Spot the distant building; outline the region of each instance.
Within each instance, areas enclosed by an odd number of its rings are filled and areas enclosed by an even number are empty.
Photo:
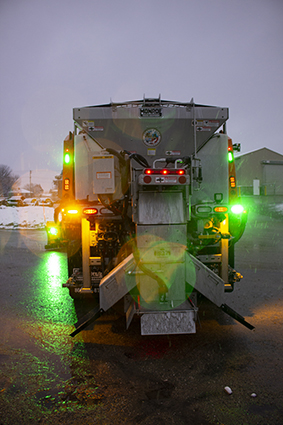
[[[275,152],[267,148],[263,148],[235,157],[235,161],[237,177],[237,184],[240,195],[283,195],[283,155]]]
[[[20,196],[24,199],[26,197],[30,196],[31,192],[29,190],[21,188],[17,186],[17,182],[15,183],[14,183],[11,190],[9,191],[8,196]]]

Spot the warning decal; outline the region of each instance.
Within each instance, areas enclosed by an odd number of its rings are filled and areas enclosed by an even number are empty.
[[[220,122],[217,120],[194,120],[196,121],[192,121],[192,126],[196,125],[196,130],[199,131],[212,131],[212,127],[215,128],[219,127],[220,126]]]
[[[97,172],[96,174],[96,178],[99,179],[111,179],[111,172]]]
[[[159,177],[155,177],[155,183],[177,183],[177,176],[157,176]]]
[[[94,121],[92,121],[84,120],[82,123],[82,127],[84,128],[88,128],[89,131],[103,131],[104,129],[104,127],[102,126],[95,126],[95,125]]]

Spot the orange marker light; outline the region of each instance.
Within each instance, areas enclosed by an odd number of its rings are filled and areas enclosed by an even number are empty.
[[[236,186],[236,181],[234,176],[231,176],[230,179],[230,186],[231,188],[235,188]]]
[[[226,212],[228,211],[228,208],[224,206],[217,206],[219,207],[215,207],[214,210],[216,212],[223,212],[221,213]]]
[[[65,178],[64,183],[64,190],[66,191],[70,189],[70,179],[69,178]]]
[[[84,214],[90,215],[94,215],[98,213],[98,210],[95,208],[86,208],[83,210]]]

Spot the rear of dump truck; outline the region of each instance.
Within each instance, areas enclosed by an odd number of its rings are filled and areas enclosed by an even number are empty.
[[[67,245],[68,269],[69,279],[63,286],[69,288],[70,295],[74,298],[98,294],[98,305],[85,320],[77,324],[75,334],[105,311],[119,303],[123,305],[127,328],[135,314],[140,317],[141,334],[195,333],[198,308],[197,299],[200,293],[246,326],[252,328],[244,319],[225,304],[225,292],[231,292],[242,276],[234,268],[234,246],[244,232],[247,214],[238,199],[232,140],[226,134],[226,122],[228,118],[228,108],[198,105],[193,102],[185,103],[165,101],[159,98],[73,109],[75,129],[64,141],[62,195],[61,203],[55,213],[55,220],[60,236],[60,240]]]

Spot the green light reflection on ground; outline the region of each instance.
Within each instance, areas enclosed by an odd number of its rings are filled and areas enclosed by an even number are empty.
[[[55,289],[58,284],[58,280],[59,280],[61,276],[60,259],[60,258],[56,252],[52,252],[49,256],[47,262],[47,269],[49,274],[51,286]]]
[[[67,268],[66,255],[61,252],[45,252],[36,272],[38,282],[34,308],[33,311],[41,320],[47,320],[56,323],[72,324],[77,321],[77,318],[73,302],[67,289],[62,287],[62,285],[67,279]]]

